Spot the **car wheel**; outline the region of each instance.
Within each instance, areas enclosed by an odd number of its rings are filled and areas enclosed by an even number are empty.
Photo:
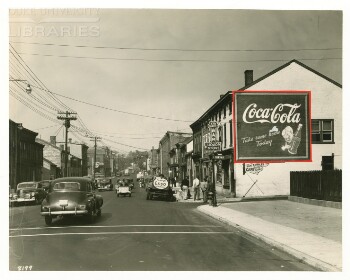
[[[149,200],[149,193],[147,191],[146,200]]]
[[[117,197],[119,197],[119,193],[117,193]]]
[[[153,195],[151,193],[149,196],[150,201],[151,200],[153,199]]]
[[[45,216],[45,221],[46,225],[50,226],[52,223],[52,217],[50,216]]]
[[[131,193],[130,192],[129,197],[131,197]]]

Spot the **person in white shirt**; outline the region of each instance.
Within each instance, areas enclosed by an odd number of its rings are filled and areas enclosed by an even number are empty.
[[[197,175],[193,181],[194,198],[194,202],[198,196],[198,199],[196,200],[200,200],[200,182],[198,178],[198,177]]]

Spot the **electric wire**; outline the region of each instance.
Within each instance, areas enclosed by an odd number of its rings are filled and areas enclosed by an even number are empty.
[[[152,118],[153,119],[169,121],[182,122],[190,122],[192,123],[194,121],[186,120],[182,120],[166,118],[152,116],[140,114],[129,112],[119,110],[103,106],[94,104],[80,100],[74,98],[68,97],[64,95],[53,92],[50,92],[55,95],[56,95],[81,103],[92,106],[107,110],[121,113],[125,114],[132,115],[140,117]],[[47,90],[40,88],[39,89],[46,91],[48,91]],[[33,86],[33,87],[38,88],[37,86]]]
[[[289,49],[196,49],[174,48],[147,48],[127,47],[105,46],[77,45],[63,44],[43,43],[33,42],[15,41],[11,41],[11,43],[22,44],[27,44],[45,46],[67,47],[82,48],[104,49],[127,50],[155,51],[168,51],[191,52],[281,52],[304,51],[314,51],[337,50],[341,50],[342,48],[335,47],[325,48],[311,48]]]
[[[290,61],[294,59],[301,61],[312,61],[335,60],[340,60],[343,58],[336,57],[332,57],[310,58],[303,58],[281,59],[267,59],[245,60],[217,60],[211,59],[213,60],[205,59],[156,59],[134,58],[127,58],[105,57],[82,56],[64,55],[43,54],[41,53],[28,53],[22,52],[18,54],[25,55],[37,56],[48,57],[67,58],[84,59],[107,60],[125,61],[158,62],[192,62],[215,63],[246,63],[269,62],[281,62]]]

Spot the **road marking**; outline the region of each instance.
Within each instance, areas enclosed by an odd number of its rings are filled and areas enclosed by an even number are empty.
[[[236,234],[233,232],[96,232],[94,233],[59,233],[45,234],[15,235],[9,236],[10,238],[25,237],[30,237],[49,236],[55,236],[76,235],[114,235],[135,234]]]
[[[51,227],[43,227],[23,228],[10,228],[10,231],[29,230],[33,230],[52,229],[60,229],[79,228],[110,228],[129,227],[185,227],[204,228],[218,228],[223,226],[207,225],[112,225],[110,226],[71,226]]]

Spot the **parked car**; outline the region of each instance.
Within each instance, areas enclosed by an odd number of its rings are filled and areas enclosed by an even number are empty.
[[[17,185],[16,192],[14,193],[10,193],[10,205],[14,205],[22,203],[26,204],[29,203],[36,204],[40,204],[43,200],[46,197],[47,193],[44,189],[43,185],[39,182],[22,182]]]
[[[46,225],[51,225],[53,218],[60,216],[85,216],[89,222],[93,222],[95,216],[101,216],[101,208],[103,204],[103,200],[102,196],[95,194],[94,185],[91,179],[80,177],[66,177],[53,180],[51,183],[49,193],[43,201],[41,207],[41,215],[44,216]]]
[[[150,182],[146,188],[147,195],[146,198],[147,200],[151,200],[154,198],[161,198],[165,199],[169,201],[173,201],[175,200],[174,193],[170,186],[168,182],[164,177],[160,176],[161,177],[156,177]]]

